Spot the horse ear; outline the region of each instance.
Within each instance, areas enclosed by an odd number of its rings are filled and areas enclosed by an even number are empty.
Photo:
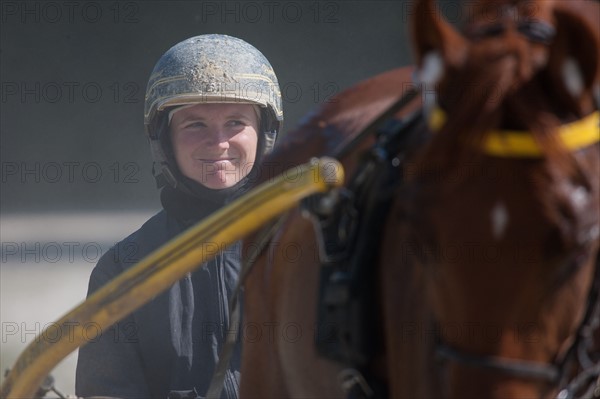
[[[432,53],[439,53],[445,64],[458,67],[463,63],[466,57],[467,49],[467,44],[464,38],[443,16],[435,7],[435,0],[418,0],[413,11],[412,36],[414,41],[414,47],[416,54],[417,64],[422,68],[425,57]]]
[[[559,4],[554,10],[554,14],[556,21],[556,36],[550,48],[549,67],[553,77],[564,81],[566,88],[573,97],[579,97],[584,90],[588,91],[600,84],[600,28],[594,25],[600,22],[587,19],[597,17],[600,12],[600,5],[589,3],[590,10],[582,7],[570,7],[568,2]]]

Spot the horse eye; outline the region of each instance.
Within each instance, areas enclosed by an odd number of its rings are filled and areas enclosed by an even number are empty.
[[[505,32],[506,28],[503,24],[494,24],[492,25],[484,26],[469,32],[469,36],[475,39],[483,39],[485,38],[499,36]]]
[[[542,22],[538,21],[527,21],[519,24],[517,28],[519,32],[526,37],[530,41],[539,43],[544,44],[550,44],[555,35],[556,31],[554,27],[547,23]]]

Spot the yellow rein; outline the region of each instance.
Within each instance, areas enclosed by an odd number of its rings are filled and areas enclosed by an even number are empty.
[[[493,130],[488,133],[483,146],[485,153],[493,156],[504,157],[540,157],[542,152],[531,134],[523,131]],[[586,117],[574,122],[560,126],[558,129],[559,136],[564,146],[571,151],[575,151],[587,147],[600,141],[600,112],[596,111]],[[431,113],[428,122],[429,127],[434,131],[440,130],[446,120],[446,115],[444,111],[436,107]]]

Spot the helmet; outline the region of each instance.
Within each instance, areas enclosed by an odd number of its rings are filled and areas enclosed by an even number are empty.
[[[172,152],[168,131],[168,112],[177,106],[205,103],[246,103],[258,105],[261,109],[261,123],[259,137],[259,150],[257,161],[265,154],[271,151],[283,123],[283,116],[280,90],[276,76],[269,62],[259,50],[241,39],[221,34],[211,34],[193,37],[183,41],[170,48],[159,60],[155,66],[148,82],[145,99],[144,123],[150,142],[154,163],[154,173],[159,187],[168,184],[189,193],[197,194],[199,184],[182,175],[178,168]]]

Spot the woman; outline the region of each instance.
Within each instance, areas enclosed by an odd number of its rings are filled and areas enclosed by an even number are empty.
[[[161,191],[162,210],[134,233],[116,245],[101,258],[91,275],[88,295],[168,241],[245,191],[249,184],[260,172],[260,163],[264,155],[271,151],[283,121],[280,91],[276,77],[268,60],[255,48],[242,40],[224,35],[203,35],[188,39],[172,47],[159,59],[148,82],[145,107],[145,124],[154,160],[154,173]],[[172,287],[80,349],[76,377],[76,395],[81,396],[110,396],[124,398],[166,398],[171,391],[194,390],[203,396],[207,389],[229,326],[228,302],[239,272],[241,245],[237,243],[221,252],[205,265],[176,283]],[[239,350],[237,350],[226,375],[222,398],[237,398],[239,382]]]

